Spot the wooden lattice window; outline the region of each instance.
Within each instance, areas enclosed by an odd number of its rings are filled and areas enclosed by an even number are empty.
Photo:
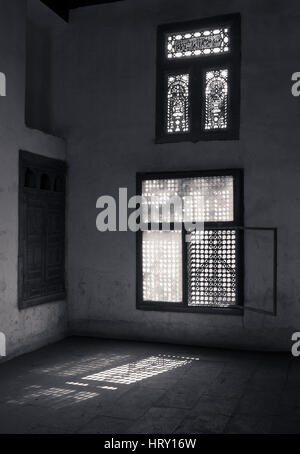
[[[210,171],[158,174],[138,174],[137,181],[138,194],[143,196],[142,203],[142,231],[137,233],[137,308],[147,310],[161,310],[197,312],[202,311],[219,311],[227,313],[241,313],[243,284],[243,174],[240,169],[230,171]],[[171,206],[175,196],[183,200],[182,212],[166,208]],[[202,229],[189,233],[186,228],[187,223],[201,223]]]
[[[239,138],[241,38],[240,14],[219,17],[183,23],[169,24],[158,27],[157,66],[157,109],[156,138],[158,143],[183,141],[214,140],[235,140]]]
[[[21,151],[20,155],[19,176],[19,266],[18,279],[19,283],[18,294],[19,308],[21,309],[65,298],[65,189],[66,167],[64,162]]]

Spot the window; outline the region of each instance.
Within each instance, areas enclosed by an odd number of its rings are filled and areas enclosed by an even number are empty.
[[[19,188],[19,293],[18,297],[20,309],[65,298],[65,183],[66,166],[63,162],[20,151]]]
[[[156,137],[158,143],[183,141],[214,140],[235,140],[239,138],[240,92],[240,77],[241,45],[240,14],[219,17],[185,23],[169,24],[158,27],[157,71],[157,116]]]
[[[142,196],[142,231],[137,233],[137,309],[176,311],[241,313],[242,300],[243,254],[243,193],[243,174],[240,169],[230,171],[211,171],[157,174],[137,174],[137,193]],[[181,210],[175,209],[174,200],[177,196],[182,201]],[[201,229],[190,230],[186,227],[192,223],[200,223]]]

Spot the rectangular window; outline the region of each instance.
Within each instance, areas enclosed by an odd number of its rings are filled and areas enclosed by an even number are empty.
[[[18,294],[19,308],[21,309],[65,298],[65,189],[66,167],[64,162],[22,151],[20,152],[19,175],[19,270],[18,276],[19,284]]]
[[[237,303],[236,281],[237,277],[236,269],[237,253],[237,233],[233,230],[212,230],[214,229],[193,233],[191,241],[188,246],[188,257],[187,261],[188,271],[188,306],[209,306],[226,307],[235,306]]]
[[[243,233],[239,227],[243,227],[243,190],[242,183],[243,177],[241,169],[231,171],[211,171],[159,174],[138,174],[137,184],[138,194],[143,196],[142,218],[144,231],[137,233],[137,308],[146,310],[209,311],[235,312],[240,313],[242,302],[243,248]],[[201,223],[201,229],[188,230],[187,227],[192,223]],[[179,199],[180,207],[174,208]]]
[[[230,41],[230,33],[228,28],[209,29],[205,28],[203,29],[197,29],[193,31],[166,35],[165,41],[166,53],[168,59],[178,59],[186,57],[196,57],[208,55],[220,54],[229,52],[230,48],[229,39]]]
[[[182,243],[181,232],[175,231],[165,232],[167,231],[152,232],[143,232],[143,299],[158,302],[162,301],[170,303],[181,303],[182,299]]]
[[[241,40],[240,14],[234,14],[225,16],[189,22],[163,25],[158,27],[157,68],[157,116],[156,137],[158,143],[181,141],[216,140],[235,140],[239,138],[240,88]]]

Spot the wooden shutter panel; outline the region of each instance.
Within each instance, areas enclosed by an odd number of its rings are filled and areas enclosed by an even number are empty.
[[[45,295],[43,286],[44,280],[44,260],[45,256],[44,243],[44,231],[45,207],[41,199],[36,199],[29,195],[24,195],[25,204],[24,211],[24,227],[23,248],[24,252],[23,259],[24,266],[23,283],[23,295],[24,299],[39,298]]]
[[[64,162],[20,151],[19,205],[19,305],[20,309],[65,298],[65,187],[66,167]]]
[[[64,292],[64,273],[65,259],[64,255],[65,247],[65,208],[63,199],[55,202],[50,200],[47,207],[46,222],[46,245],[45,249],[46,253],[45,272],[46,290],[48,294],[58,294]]]

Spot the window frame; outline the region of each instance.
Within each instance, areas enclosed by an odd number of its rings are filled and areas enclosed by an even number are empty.
[[[187,141],[195,143],[199,141],[224,140],[239,140],[240,134],[240,101],[241,79],[241,17],[239,13],[231,14],[191,21],[160,25],[157,30],[157,54],[156,65],[157,69],[156,112],[156,144],[173,143]],[[194,56],[168,60],[165,51],[165,35],[169,33],[207,27],[212,28],[221,26],[231,27],[231,50],[225,54],[196,57]],[[210,69],[223,69],[228,67],[231,75],[229,86],[230,94],[228,98],[229,127],[224,130],[207,131],[202,128],[205,109],[201,109],[201,100],[205,103],[205,85],[204,76],[206,71]],[[166,74],[190,72],[190,103],[191,107],[190,114],[191,122],[190,133],[166,133],[166,106],[167,94],[165,81]]]
[[[143,181],[148,180],[187,178],[192,178],[214,176],[232,176],[234,180],[234,220],[231,222],[213,222],[205,223],[205,230],[235,230],[237,234],[237,248],[236,253],[238,266],[237,269],[237,304],[233,307],[223,308],[215,306],[188,306],[188,282],[187,253],[188,249],[185,240],[186,233],[183,224],[182,237],[182,265],[183,299],[182,303],[156,302],[143,300],[143,231],[139,230],[136,234],[136,309],[144,311],[177,312],[217,314],[238,315],[243,315],[244,307],[244,173],[242,169],[230,169],[228,170],[206,170],[198,171],[137,173],[136,180],[136,188],[138,197],[142,195],[142,189]],[[162,230],[162,223],[159,223],[159,229]],[[171,230],[175,227],[171,223]]]
[[[64,161],[46,157],[26,151],[19,150],[19,212],[18,235],[18,308],[21,310],[49,303],[65,300],[66,296],[65,253],[66,242],[65,233],[66,188],[67,166]],[[63,291],[47,292],[46,290],[45,295],[29,298],[25,298],[24,294],[25,284],[24,280],[27,272],[25,258],[28,246],[26,234],[27,228],[26,223],[28,218],[26,213],[29,207],[36,205],[44,209],[43,230],[43,245],[42,260],[43,274],[42,289],[52,285],[56,286],[56,282],[49,283],[47,278],[48,276],[48,232],[46,222],[49,213],[53,212],[53,206],[58,207],[64,217],[63,222],[64,228],[62,233],[59,237],[63,248],[62,273],[57,280],[63,287]],[[28,170],[32,171],[37,177],[35,187],[31,187],[25,186],[25,175]],[[51,186],[50,190],[41,188],[41,178],[45,174],[50,175],[50,180]],[[57,177],[61,179],[63,183],[59,191],[55,189],[54,184]],[[26,200],[30,198],[30,203]]]

